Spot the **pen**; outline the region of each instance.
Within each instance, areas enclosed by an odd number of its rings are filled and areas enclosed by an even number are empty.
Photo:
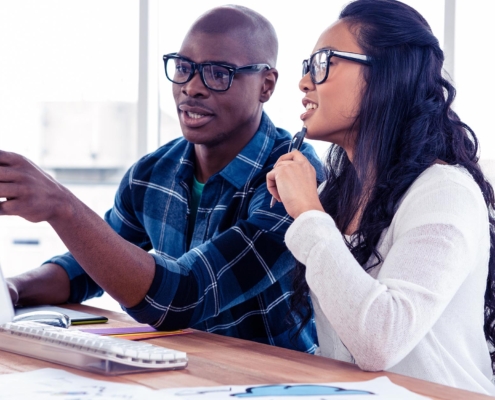
[[[306,126],[303,126],[302,130],[296,134],[294,136],[289,146],[288,153],[289,153],[294,150],[299,150],[304,140],[307,130]],[[273,196],[272,196],[270,204],[270,209],[274,206],[277,201]]]

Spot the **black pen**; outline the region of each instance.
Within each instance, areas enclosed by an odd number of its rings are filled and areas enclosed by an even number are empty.
[[[303,126],[302,130],[296,134],[294,136],[289,146],[288,153],[289,153],[294,150],[299,150],[304,140],[307,130],[306,126]],[[272,195],[272,198],[270,204],[270,208],[272,208],[275,204],[277,201]]]

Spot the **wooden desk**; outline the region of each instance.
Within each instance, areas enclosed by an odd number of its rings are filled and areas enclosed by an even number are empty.
[[[21,372],[50,367],[63,369],[87,377],[123,383],[139,384],[155,389],[176,387],[265,384],[272,383],[316,383],[369,380],[379,376],[388,376],[393,382],[419,394],[427,396],[433,399],[464,400],[493,399],[492,397],[478,394],[391,373],[374,373],[362,371],[355,365],[275,347],[203,332],[196,331],[191,334],[153,339],[147,342],[187,352],[190,363],[186,369],[177,371],[153,372],[111,377],[103,376],[1,351],[0,352],[0,374]],[[71,305],[66,308],[90,312],[109,317],[109,326],[118,327],[137,324],[127,315],[80,305]]]

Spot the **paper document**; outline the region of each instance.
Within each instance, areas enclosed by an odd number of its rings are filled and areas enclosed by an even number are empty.
[[[385,376],[371,380],[362,382],[343,382],[320,384],[284,384],[237,386],[205,387],[198,388],[164,389],[158,392],[168,395],[177,400],[230,400],[243,399],[266,400],[293,400],[297,399],[312,400],[409,400],[424,400],[428,397],[421,396],[393,383]]]
[[[427,399],[391,382],[386,376],[363,382],[344,382],[320,384],[282,384],[206,387],[196,387],[153,390],[143,386],[117,383],[87,378],[58,369],[47,368],[33,371],[0,375],[0,400],[25,399],[48,400],[136,400],[140,399],[153,400],[228,400],[244,399],[267,400],[293,400],[297,399],[314,400],[421,400]]]
[[[132,327],[110,328],[96,328],[80,329],[80,331],[99,335],[108,336],[130,340],[138,340],[151,339],[161,337],[181,335],[192,333],[193,329],[187,329],[172,331],[157,331],[155,328],[147,326],[142,326],[138,327]]]
[[[0,400],[24,399],[47,400],[111,400],[167,400],[176,398],[145,387],[137,385],[125,384],[87,378],[58,369],[47,368],[33,371],[0,375]]]

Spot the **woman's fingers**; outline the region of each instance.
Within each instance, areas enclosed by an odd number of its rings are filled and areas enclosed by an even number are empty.
[[[295,218],[303,212],[312,209],[322,209],[318,196],[317,191],[316,173],[314,168],[303,154],[298,151],[285,154],[279,158],[272,171],[267,174],[267,186],[270,193],[274,198],[283,203],[288,214]]]
[[[276,180],[276,175],[275,170],[271,170],[266,176],[267,182],[267,188],[269,192],[277,201],[281,202],[280,196],[277,189]]]
[[[281,162],[288,161],[306,161],[309,163],[308,159],[299,151],[295,150],[293,151],[285,154],[279,157],[279,158],[275,164],[274,167],[275,169]]]

